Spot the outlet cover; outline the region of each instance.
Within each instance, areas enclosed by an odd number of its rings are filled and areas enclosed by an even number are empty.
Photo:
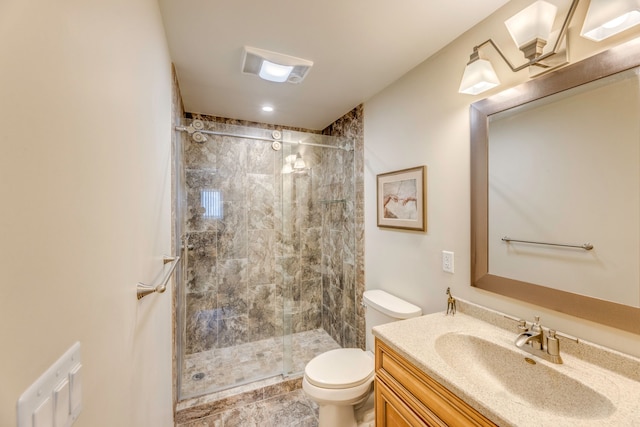
[[[448,251],[442,251],[442,267],[443,271],[451,273],[454,273],[454,252]]]

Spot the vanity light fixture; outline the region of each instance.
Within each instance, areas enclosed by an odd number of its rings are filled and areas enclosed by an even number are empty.
[[[566,36],[568,27],[580,0],[573,0],[561,27],[552,50],[545,53],[544,48],[550,40],[552,28],[557,11],[557,6],[543,0],[537,1],[504,22],[515,43],[529,61],[519,66],[514,66],[491,38],[474,47],[468,63],[465,69],[459,91],[461,93],[476,95],[497,86],[500,82],[489,60],[480,59],[479,48],[490,44],[496,50],[512,71],[516,72],[528,67],[534,66],[549,70],[554,67],[544,60],[558,53]],[[640,0],[591,0],[587,12],[580,35],[594,41],[600,41],[619,33],[640,23]]]
[[[623,31],[640,23],[640,0],[591,0],[580,36],[596,41],[600,41]]]
[[[281,83],[285,82],[297,84],[301,82],[306,76],[313,63],[312,61],[283,54],[247,46],[245,46],[242,70],[243,73],[256,75],[265,80],[272,82]]]
[[[543,0],[538,0],[506,21],[505,24],[509,33],[516,44],[528,61],[519,66],[514,66],[491,38],[474,47],[470,59],[464,72],[459,92],[476,95],[499,85],[499,80],[493,68],[487,60],[479,59],[479,49],[486,45],[492,45],[514,73],[534,65],[544,68],[550,67],[542,61],[558,53],[565,38],[569,24],[577,7],[579,0],[572,0],[552,50],[544,54],[543,49],[550,40],[552,28],[557,12],[556,6]],[[482,66],[475,64],[480,61],[486,61]]]

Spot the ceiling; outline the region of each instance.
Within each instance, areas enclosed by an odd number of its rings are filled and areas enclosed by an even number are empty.
[[[324,128],[353,108],[371,97],[492,13],[509,0],[404,0],[400,1],[374,0],[159,0],[172,60],[175,66],[186,111],[230,118],[317,130]],[[242,73],[243,49],[245,45],[311,60],[314,64],[305,79],[299,84],[266,82],[255,76]],[[273,106],[275,110],[270,113],[262,112],[261,107],[266,104]]]

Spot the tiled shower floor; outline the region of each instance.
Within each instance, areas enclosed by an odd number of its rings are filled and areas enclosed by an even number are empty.
[[[182,377],[181,394],[184,399],[243,384],[251,381],[281,374],[283,369],[283,349],[282,338],[277,339],[272,338],[228,348],[206,351],[185,356]],[[293,334],[291,339],[292,349],[292,372],[302,372],[305,366],[313,357],[326,351],[341,347],[323,329],[317,329],[309,331]]]

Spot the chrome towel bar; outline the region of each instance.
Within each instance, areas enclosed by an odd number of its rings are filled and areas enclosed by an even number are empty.
[[[543,242],[532,241],[512,239],[506,236],[501,239],[501,240],[508,243],[511,242],[515,242],[533,244],[564,247],[575,248],[583,249],[588,251],[593,249],[595,247],[589,243],[585,243],[581,245],[562,244]]]
[[[163,262],[165,265],[171,262],[171,265],[167,272],[157,286],[153,286],[138,282],[137,287],[137,299],[139,300],[148,295],[155,292],[162,293],[166,291],[168,281],[172,275],[182,256],[177,256],[175,257],[164,257]]]

